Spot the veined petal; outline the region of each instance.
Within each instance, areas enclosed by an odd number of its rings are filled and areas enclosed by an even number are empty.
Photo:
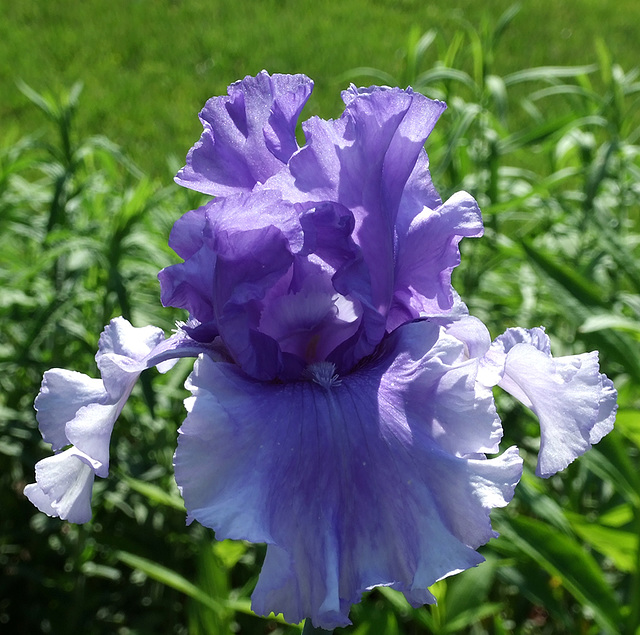
[[[71,448],[63,452],[41,460],[36,465],[36,483],[27,485],[24,492],[28,499],[41,511],[50,516],[54,516],[75,523],[85,523],[91,519],[91,494],[95,474],[86,457],[80,452]]]
[[[597,352],[555,358],[551,355],[548,337],[541,328],[530,329],[512,328],[496,339],[488,356],[493,364],[504,364],[504,374],[498,385],[535,412],[540,421],[541,441],[536,474],[546,478],[563,469],[597,442],[613,428],[617,408],[616,401],[617,394],[611,381],[599,371]]]
[[[300,210],[290,202],[283,200],[280,193],[272,190],[262,190],[249,193],[243,193],[228,197],[215,199],[206,206],[207,221],[211,226],[210,234],[213,246],[217,235],[221,232],[229,233],[261,229],[272,227],[277,228],[286,238],[293,252],[297,252],[302,248],[303,240],[303,233],[299,218]]]
[[[298,117],[312,90],[313,82],[304,75],[269,75],[265,70],[254,77],[248,77],[229,86],[227,97],[214,97],[207,102],[200,115],[204,130],[200,139],[189,152],[186,165],[176,176],[176,183],[207,194],[226,196],[242,191],[249,191],[258,183],[262,183],[285,166],[290,156],[298,149],[295,134],[295,129]]]
[[[433,601],[425,588],[441,578],[479,563],[483,558],[474,550],[493,536],[489,518],[490,508],[506,505],[521,474],[521,462],[514,449],[495,459],[479,460],[480,447],[494,447],[497,421],[490,392],[475,381],[478,362],[464,355],[464,345],[432,322],[418,322],[398,328],[370,361],[349,375],[338,378],[310,366],[310,374],[319,373],[316,380],[282,384],[262,383],[248,377],[234,365],[199,359],[187,385],[194,395],[187,402],[188,415],[181,429],[175,460],[176,477],[190,516],[215,530],[218,538],[234,538],[269,543],[263,571],[252,598],[256,613],[282,612],[286,620],[296,622],[310,615],[314,625],[329,628],[347,624],[349,607],[369,588],[386,584],[404,592],[413,603]],[[451,421],[455,410],[460,422]],[[464,455],[475,449],[473,458]]]

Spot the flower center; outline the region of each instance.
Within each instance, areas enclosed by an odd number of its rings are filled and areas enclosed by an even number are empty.
[[[342,382],[335,370],[335,364],[327,361],[322,361],[309,364],[306,368],[305,374],[314,382],[318,384],[325,389],[329,389],[334,386],[339,386]]]
[[[347,339],[358,329],[361,311],[354,301],[336,292],[329,277],[323,273],[307,276],[300,290],[294,292],[288,291],[280,295],[265,298],[260,320],[259,330],[274,338],[278,343],[282,351],[296,355],[310,365],[324,360],[334,348]]]

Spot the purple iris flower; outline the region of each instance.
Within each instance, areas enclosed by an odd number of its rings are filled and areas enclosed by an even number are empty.
[[[156,327],[135,328],[121,318],[112,321],[101,338],[97,361],[102,380],[58,369],[47,372],[36,405],[41,432],[57,453],[36,465],[36,483],[26,486],[26,495],[43,512],[75,522],[89,521],[93,477],[107,475],[109,440],[113,425],[140,372],[154,365],[164,372],[176,357],[197,356],[175,457],[175,472],[189,518],[215,530],[217,537],[268,543],[266,557],[253,597],[253,608],[258,614],[281,613],[292,623],[310,617],[315,626],[330,629],[349,624],[349,609],[368,590],[381,584],[401,591],[413,606],[436,601],[427,588],[436,581],[482,562],[477,548],[494,536],[488,512],[511,501],[523,464],[514,446],[497,455],[502,432],[491,389],[497,384],[534,411],[542,424],[538,474],[547,477],[562,469],[613,428],[617,397],[611,381],[599,372],[597,353],[553,358],[543,329],[510,329],[492,342],[485,325],[471,316],[451,285],[451,272],[459,263],[458,241],[484,233],[479,208],[471,195],[461,191],[443,203],[431,181],[424,144],[445,106],[408,89],[352,87],[344,92],[345,111],[337,121],[313,117],[302,123],[306,144],[299,147],[294,129],[313,85],[304,75],[269,75],[264,72],[231,85],[227,96],[210,99],[200,114],[204,130],[175,181],[216,198],[185,215],[173,227],[169,244],[184,261],[160,272],[163,304],[186,309],[190,318],[168,339]]]

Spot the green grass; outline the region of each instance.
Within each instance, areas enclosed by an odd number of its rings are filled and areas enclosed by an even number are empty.
[[[38,91],[57,91],[81,80],[85,86],[77,126],[81,135],[104,134],[152,176],[171,177],[165,158],[171,154],[180,162],[201,131],[196,114],[209,96],[223,93],[229,83],[265,68],[272,72],[304,72],[316,80],[316,94],[306,111],[332,117],[340,112],[339,90],[348,83],[344,74],[358,66],[373,66],[397,75],[410,28],[442,30],[441,48],[449,42],[463,19],[478,27],[485,16],[494,21],[511,4],[511,0],[492,0],[489,4],[468,0],[429,2],[422,0],[139,0],[64,0],[57,2],[0,0],[0,143],[14,141],[21,135],[42,128],[41,121],[15,85],[19,78]],[[562,0],[544,3],[527,0],[496,51],[495,64],[498,75],[537,65],[594,63],[596,59],[595,40],[601,36],[624,69],[637,64],[637,26],[640,22],[640,4],[632,0]],[[436,59],[435,51],[425,60],[425,68]]]

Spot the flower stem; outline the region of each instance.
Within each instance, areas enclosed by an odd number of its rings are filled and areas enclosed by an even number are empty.
[[[302,633],[302,635],[330,635],[334,632],[325,629],[317,628],[313,626],[310,618],[306,618],[304,626]]]

